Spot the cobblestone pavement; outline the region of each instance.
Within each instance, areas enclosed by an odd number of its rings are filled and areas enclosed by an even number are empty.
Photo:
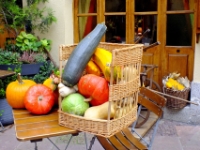
[[[180,122],[175,121],[165,120],[164,119],[160,121],[157,131],[157,136],[178,136],[176,128],[178,126],[189,126],[187,125],[191,126],[195,126],[197,125],[193,125]]]
[[[152,150],[200,150],[200,125],[195,125],[182,122],[167,120],[169,119],[162,119],[159,123],[157,132],[152,146]],[[4,133],[0,132],[0,150],[34,150],[34,144],[29,141],[22,142],[17,140],[15,134],[14,125],[9,125],[11,126],[6,126],[6,129]],[[81,150],[86,149],[84,136],[83,132],[82,134],[81,132],[79,136],[74,136],[69,146],[68,150]],[[65,135],[67,136],[60,136],[49,138],[61,149],[59,150],[64,150],[67,143],[70,137],[70,135]],[[38,150],[56,150],[56,148],[46,139],[44,139],[40,142],[38,142]],[[101,146],[97,140],[96,140],[92,148],[92,150],[103,150],[102,146]],[[88,145],[89,145],[91,138],[92,140],[93,135],[89,134],[87,134],[87,141]],[[152,133],[151,129],[150,132],[144,138],[148,140]]]

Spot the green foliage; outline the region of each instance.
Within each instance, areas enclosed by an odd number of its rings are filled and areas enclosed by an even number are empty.
[[[33,34],[35,30],[39,30],[42,33],[48,32],[48,30],[51,24],[55,22],[56,22],[56,18],[53,13],[53,11],[51,8],[47,8],[44,4],[48,2],[48,0],[28,0],[28,6],[23,6],[25,7],[21,8],[14,2],[17,0],[0,0],[0,15],[2,15],[5,23],[5,28],[7,29],[12,28],[15,30],[15,34],[16,36],[21,32],[19,31],[28,25],[30,29],[31,27],[31,31]]]
[[[32,34],[24,32],[23,30],[17,37],[16,40],[16,46],[22,51],[28,51],[29,53],[34,52],[43,52],[50,51],[51,47],[51,41],[46,39],[39,40],[37,37]]]
[[[39,83],[43,83],[45,79],[46,81],[47,77],[48,79],[49,77],[56,68],[55,67],[52,63],[45,62],[43,66],[40,67],[40,69],[39,73],[34,76],[33,79],[35,82]]]
[[[16,40],[16,44],[12,44],[12,42],[7,41],[7,43],[5,47],[5,50],[0,49],[0,64],[14,64],[31,63],[42,62],[46,61],[47,57],[47,52],[49,52],[51,48],[51,41],[46,39],[39,40],[37,37],[32,34],[22,31],[17,37]]]
[[[8,65],[15,64],[20,64],[22,63],[18,61],[18,60],[20,56],[20,54],[15,52],[4,50],[0,50],[0,64],[4,64]]]
[[[18,47],[14,44],[14,40],[10,39],[8,39],[7,41],[6,39],[5,48],[4,49],[11,52],[16,52],[20,53],[20,51]]]
[[[20,48],[21,51],[28,51],[32,50],[33,51],[37,51],[38,49],[38,45],[37,41],[38,41],[36,37],[35,36],[31,34],[27,34],[27,33],[23,31],[17,36],[16,41],[16,46]]]

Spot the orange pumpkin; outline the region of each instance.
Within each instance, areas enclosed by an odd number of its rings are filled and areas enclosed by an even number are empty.
[[[10,83],[8,85],[6,89],[6,97],[7,101],[12,108],[25,108],[24,101],[24,99],[26,92],[29,88],[30,87],[36,84],[33,80],[22,80],[21,76],[20,75],[19,73],[17,79],[17,80]]]
[[[91,74],[87,74],[83,76],[82,76],[79,81],[78,86],[79,93],[88,98],[91,98],[90,104],[93,106],[97,106],[102,104],[108,101],[109,95],[109,88],[108,83],[105,78],[97,76],[98,75]]]
[[[30,87],[26,93],[24,100],[25,105],[26,109],[30,111],[32,113],[37,115],[41,115],[49,113],[52,108],[54,104],[54,94],[52,90],[46,86],[41,84],[37,84],[31,87]]]

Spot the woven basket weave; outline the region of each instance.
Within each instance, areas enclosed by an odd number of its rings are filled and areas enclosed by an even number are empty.
[[[105,137],[109,137],[120,131],[122,129],[129,126],[133,122],[136,120],[137,114],[137,104],[138,96],[140,81],[140,72],[143,50],[143,44],[127,44],[105,43],[100,43],[97,47],[103,48],[112,52],[112,61],[110,65],[111,73],[110,77],[109,92],[109,100],[108,115],[110,117],[111,102],[115,107],[115,117],[110,119],[108,116],[108,120],[100,119],[92,119],[84,117],[66,113],[62,111],[61,107],[62,97],[59,98],[59,125],[77,130],[91,133],[97,135]],[[62,72],[63,67],[64,63],[69,57],[71,53],[78,44],[71,45],[60,45],[60,58],[59,56],[60,63],[60,72]],[[117,65],[121,67],[120,76],[114,82],[114,69]]]
[[[189,93],[190,89],[191,88],[185,88],[184,90],[180,91],[167,88],[164,86],[163,88],[163,92],[170,95],[177,97],[182,98],[187,100],[188,98]],[[167,98],[167,101],[166,106],[170,108],[176,109],[180,109],[186,106],[187,104],[187,102],[173,98],[169,97],[165,97]]]

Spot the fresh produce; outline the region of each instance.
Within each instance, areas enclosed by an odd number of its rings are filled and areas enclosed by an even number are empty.
[[[88,98],[89,96],[91,99],[90,104],[93,106],[101,105],[102,104],[107,101],[108,101],[109,95],[109,90],[108,83],[105,78],[97,76],[98,75],[89,74],[85,74],[87,75],[82,76],[80,80],[79,79],[78,87],[79,93]]]
[[[76,92],[75,88],[71,87],[68,87],[61,83],[59,83],[58,86],[59,90],[59,94],[63,97],[65,97],[72,93],[75,93]]]
[[[58,105],[59,95],[58,89],[57,89],[53,91],[54,97],[54,105]]]
[[[69,95],[62,100],[61,105],[62,111],[65,112],[72,114],[83,116],[85,112],[89,107],[89,103],[84,101],[85,99],[81,94],[77,93],[73,93]]]
[[[110,65],[112,60],[112,53],[109,51],[105,49],[101,48],[96,48],[95,53],[94,51],[93,58],[94,62],[98,65],[101,70],[102,71],[105,78],[109,83],[110,80],[111,73],[110,69]],[[115,81],[117,77],[120,77],[120,67],[117,67],[117,65],[114,69],[114,79]]]
[[[166,83],[166,87],[169,88],[171,88],[179,90],[183,90],[185,87],[177,81],[171,78],[169,78]]]
[[[110,81],[110,64],[112,60],[112,53],[109,51],[105,49],[101,48],[96,48],[96,49],[93,55],[93,59],[95,63],[99,66],[103,73],[105,78],[106,78],[107,81]]]
[[[19,73],[17,79],[17,80],[13,82],[9,83],[6,89],[6,98],[9,104],[12,108],[25,108],[24,101],[25,95],[28,89],[32,86],[36,84],[33,80],[22,80],[21,76],[20,75]]]
[[[89,108],[85,111],[84,117],[96,119],[107,119],[108,115],[108,110],[109,102],[106,102],[98,106],[94,106]],[[111,109],[110,118],[112,118],[116,115],[115,114],[114,104],[111,104]]]
[[[56,90],[58,85],[54,83],[54,81],[52,77],[50,77],[46,79],[43,83],[43,85],[47,86],[48,87],[54,91],[55,90]]]
[[[178,90],[180,91],[185,89],[186,88],[190,88],[190,82],[188,78],[186,77],[180,77],[180,73],[174,72],[171,73],[162,80],[164,86],[168,88],[170,88],[174,90]]]
[[[98,76],[101,76],[102,74],[100,68],[91,60],[90,60],[87,65],[86,68],[86,73],[89,74],[94,74]]]
[[[49,113],[52,108],[54,105],[54,94],[52,90],[46,86],[42,84],[36,84],[28,89],[25,95],[24,101],[25,107],[26,109],[32,113],[37,115],[41,115]]]
[[[57,105],[58,104],[58,100],[59,96],[58,87],[57,89],[58,86],[57,81],[58,83],[57,79],[58,81],[58,77],[57,77],[53,74],[43,82],[43,86],[44,85],[48,87],[53,90],[54,96],[54,101],[55,103],[53,104]]]
[[[77,84],[82,75],[85,68],[87,64],[91,58],[102,37],[106,31],[107,27],[103,24],[98,24],[93,31],[92,31],[82,40],[80,42],[75,49],[74,49],[69,58],[66,65],[65,64],[64,70],[62,75],[63,83],[67,86],[71,87]]]

